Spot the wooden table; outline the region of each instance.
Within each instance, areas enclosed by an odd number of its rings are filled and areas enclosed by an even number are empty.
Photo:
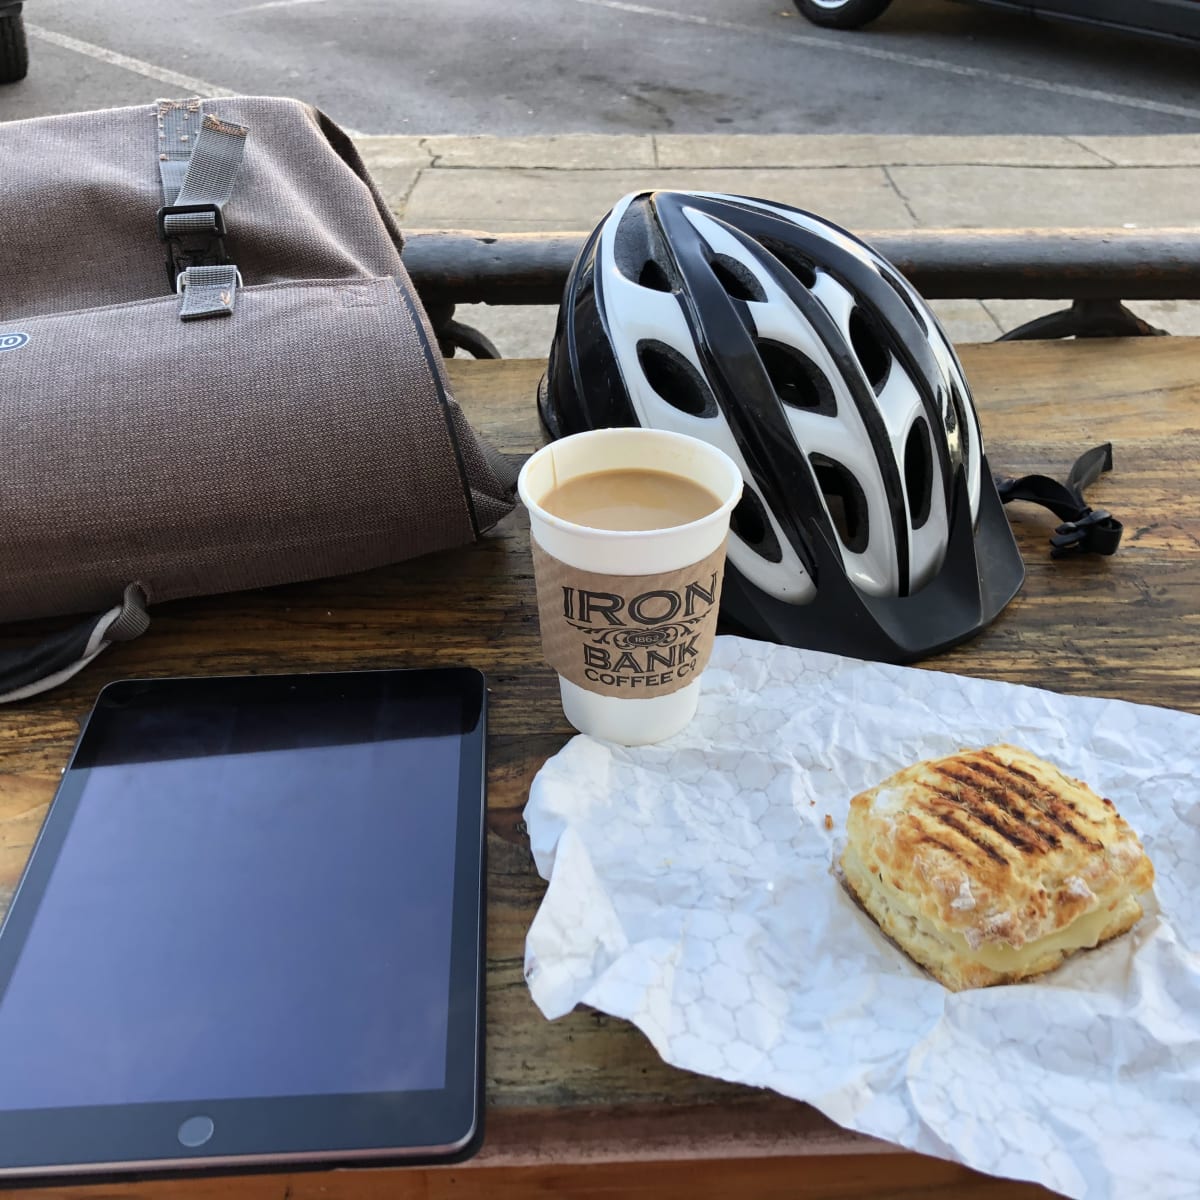
[[[555,678],[541,662],[525,519],[518,512],[479,546],[346,579],[163,605],[142,640],[110,651],[78,679],[42,698],[0,711],[0,911],[6,908],[82,719],[103,683],[126,676],[472,664],[487,672],[491,688],[487,1074],[487,1141],[470,1163],[443,1168],[306,1173],[28,1192],[28,1196],[166,1194],[188,1197],[454,1197],[463,1200],[532,1195],[651,1197],[1035,1197],[1043,1189],[992,1179],[840,1130],[807,1106],[667,1067],[633,1026],[587,1010],[547,1023],[531,1003],[522,975],[523,939],[543,892],[524,837],[522,810],[532,776],[571,734],[558,708]],[[1088,496],[1126,522],[1126,538],[1116,558],[1050,562],[1047,540],[1055,520],[1043,510],[1020,505],[1012,514],[1028,567],[1025,590],[979,639],[927,664],[934,668],[1200,711],[1200,340],[1147,338],[1128,341],[994,344],[962,348],[993,467],[1015,475],[1037,470],[1062,477],[1079,451],[1111,439],[1116,467]],[[537,438],[533,398],[541,362],[450,363],[457,393],[473,423],[507,454],[527,454]]]

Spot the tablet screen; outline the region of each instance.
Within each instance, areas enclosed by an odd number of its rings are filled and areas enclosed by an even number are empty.
[[[415,695],[384,682],[391,673],[370,673],[351,687],[275,686],[180,689],[164,704],[161,694],[98,708],[73,762],[74,807],[0,999],[0,1111],[439,1090],[446,1084],[464,699],[454,690]]]

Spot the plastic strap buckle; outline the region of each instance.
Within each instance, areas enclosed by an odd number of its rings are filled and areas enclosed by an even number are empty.
[[[225,225],[220,205],[211,203],[162,206],[157,213],[158,238],[169,248],[166,266],[169,284],[173,290],[177,289],[179,276],[190,267],[199,266],[224,265],[229,262],[224,243]],[[170,218],[193,217],[193,220],[178,222],[176,230],[172,233]],[[198,219],[208,217],[207,222]]]
[[[1088,509],[1084,515],[1074,520],[1059,525],[1050,540],[1052,558],[1061,558],[1073,553],[1093,553],[1110,556],[1117,550],[1123,533],[1122,523],[1113,518],[1105,509]]]
[[[187,270],[180,272],[175,281],[175,288],[176,294],[182,296],[188,287]],[[239,269],[234,268],[235,286],[239,291],[245,286]],[[232,265],[230,264],[203,264],[206,265]]]

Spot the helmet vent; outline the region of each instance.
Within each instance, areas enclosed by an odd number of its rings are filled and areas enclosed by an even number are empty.
[[[761,360],[777,396],[785,406],[801,410],[818,412],[831,417],[836,415],[836,400],[828,380],[815,363],[793,347],[775,341],[761,340],[757,344]]]
[[[801,283],[804,287],[810,289],[815,286],[817,279],[817,272],[812,262],[802,256],[792,247],[786,243],[776,239],[762,238],[760,243],[785,266]]]
[[[919,417],[913,422],[906,440],[904,455],[904,479],[909,507],[911,524],[914,529],[920,529],[929,518],[931,507],[933,479],[933,466],[930,433],[926,419]]]
[[[778,539],[767,517],[762,501],[754,490],[747,485],[739,502],[732,512],[730,520],[731,531],[743,541],[750,549],[769,562],[778,563],[783,559]]]
[[[869,536],[867,500],[861,486],[850,471],[843,464],[819,454],[811,454],[810,461],[831,520],[842,543],[850,552],[861,553],[866,550]]]
[[[766,302],[766,294],[760,283],[746,266],[729,255],[719,254],[713,257],[710,264],[715,276],[729,295],[736,300]]]
[[[660,264],[652,259],[647,259],[642,266],[638,274],[637,281],[642,287],[662,292],[672,292],[672,287],[666,273]]]
[[[644,340],[637,343],[638,362],[649,385],[663,401],[682,412],[698,417],[716,417],[718,410],[714,397],[697,370],[682,354],[667,344],[653,340]]]
[[[849,331],[852,348],[867,379],[876,394],[880,392],[889,374],[891,363],[891,356],[878,332],[875,322],[860,309],[856,307],[851,313],[849,321]]]

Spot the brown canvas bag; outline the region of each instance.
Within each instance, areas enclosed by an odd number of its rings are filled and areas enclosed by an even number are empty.
[[[264,98],[179,101],[0,125],[0,623],[83,612],[94,614],[56,639],[0,655],[0,700],[21,698],[66,678],[112,641],[135,636],[146,627],[145,604],[361,570],[474,540],[513,507],[512,472],[474,434],[451,395],[435,340],[400,258],[401,235],[349,138],[320,112],[295,101]]]

